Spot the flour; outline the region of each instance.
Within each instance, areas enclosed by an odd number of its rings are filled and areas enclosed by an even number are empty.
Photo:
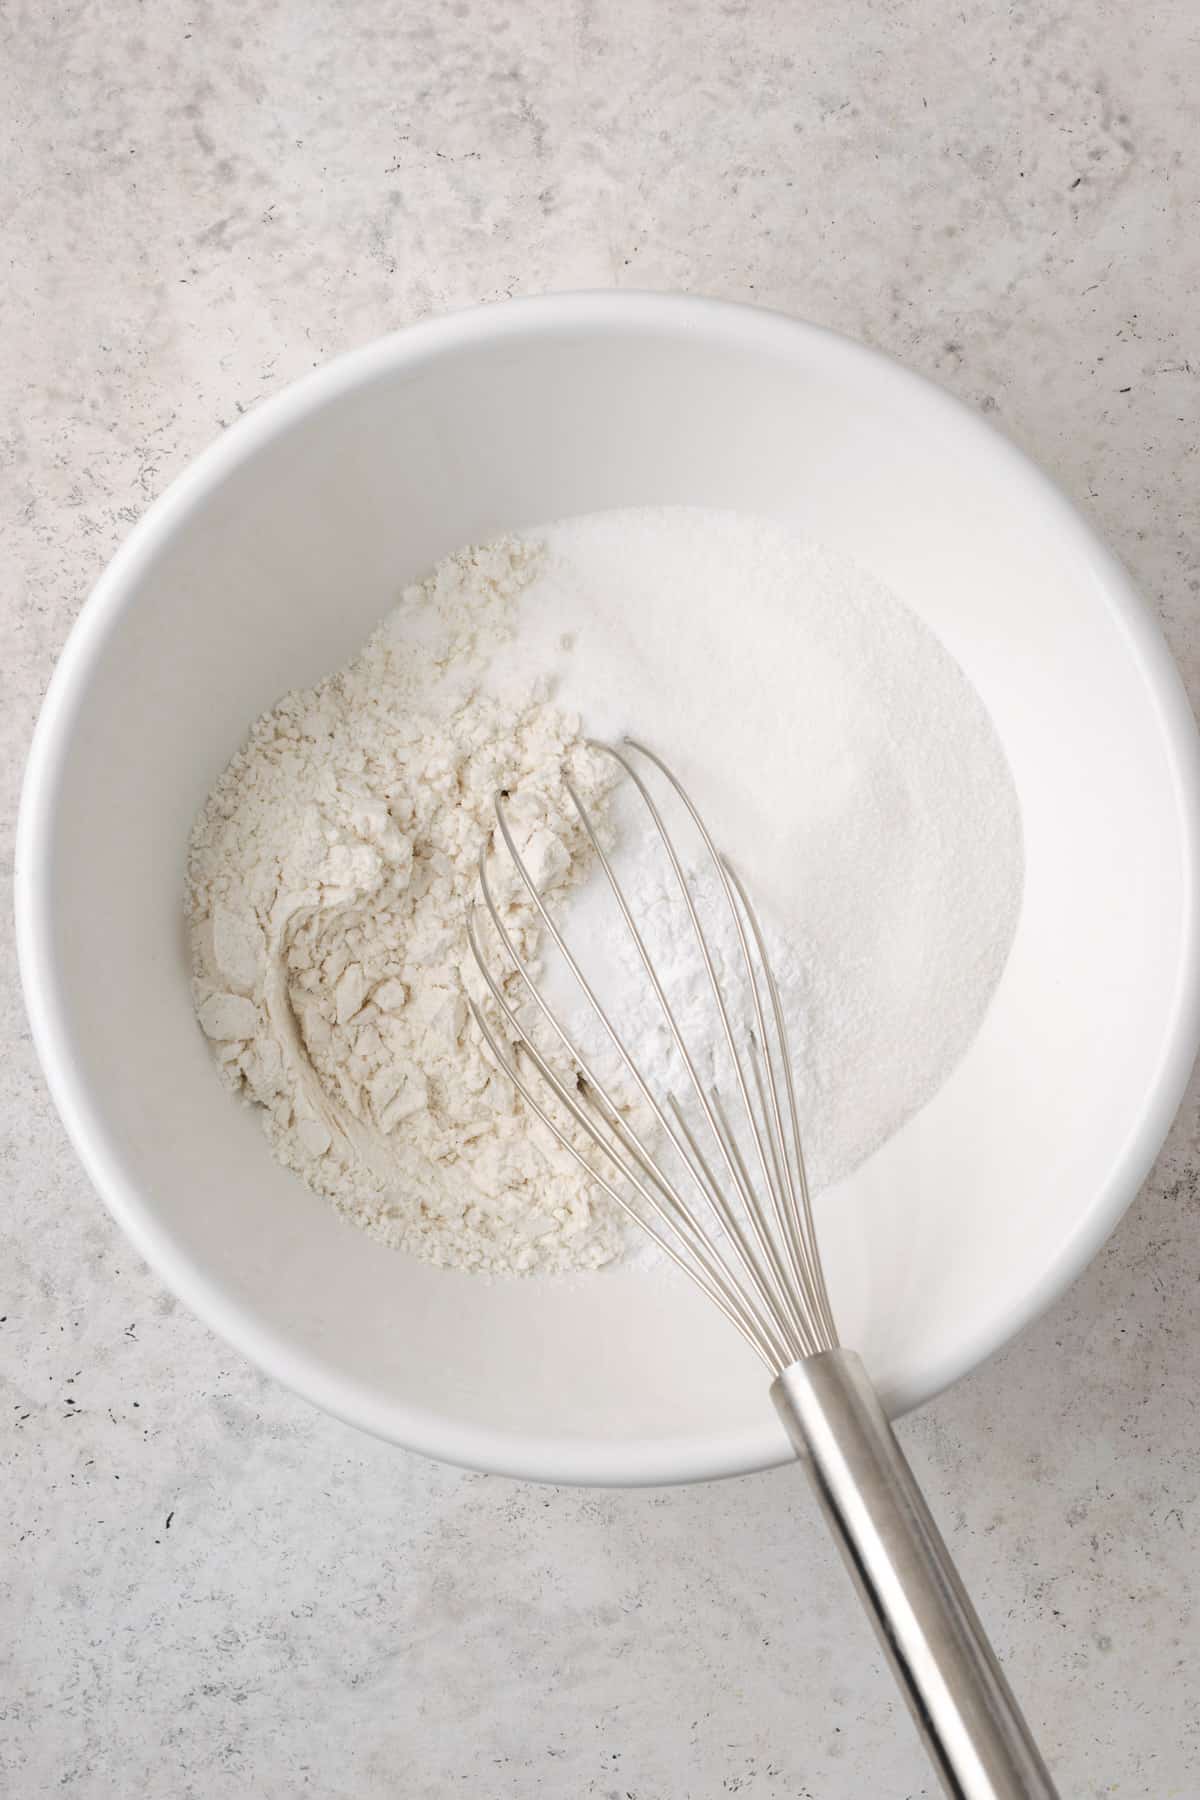
[[[560,895],[579,879],[586,843],[564,804],[563,769],[600,800],[611,777],[603,761],[579,743],[579,720],[548,704],[538,681],[511,684],[504,700],[479,693],[479,677],[511,628],[516,602],[540,563],[536,548],[507,540],[448,559],[428,582],[407,591],[400,606],[347,669],[312,690],[289,695],[258,724],[217,785],[192,833],[189,881],[197,1012],[229,1082],[260,1108],[275,1155],[368,1231],[436,1263],[507,1272],[593,1268],[616,1256],[625,1240],[619,1213],[526,1110],[468,1030],[468,993],[485,1000],[465,942],[463,924],[498,788],[512,789],[509,818],[541,893]],[[493,875],[508,928],[526,954],[537,948],[533,907],[503,865]]]
[[[497,788],[505,788],[516,840],[637,1057],[660,1089],[682,1082],[668,1033],[615,916],[563,787],[564,766],[615,833],[617,863],[707,1079],[724,1080],[708,983],[680,917],[669,871],[624,794],[610,794],[614,766],[580,738],[641,735],[677,768],[741,872],[762,914],[788,1016],[809,1173],[817,1189],[849,1173],[938,1089],[971,1041],[1005,962],[1021,898],[1021,828],[1010,776],[985,709],[953,660],[912,614],[855,565],[763,519],[669,508],[594,515],[452,557],[413,589],[348,668],[313,690],[288,696],[256,726],[214,791],[193,832],[189,877],[197,1013],[228,1081],[260,1109],[275,1154],[356,1223],[431,1262],[503,1273],[593,1269],[629,1252],[623,1218],[494,1071],[467,1015],[467,997],[485,998],[463,932]],[[539,956],[537,916],[502,854],[489,863],[506,922],[524,954]],[[736,940],[719,922],[713,945],[736,993]],[[553,957],[544,966],[556,1002],[570,999]]]

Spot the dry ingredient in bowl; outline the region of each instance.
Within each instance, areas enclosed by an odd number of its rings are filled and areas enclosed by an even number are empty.
[[[482,997],[462,928],[497,788],[511,788],[515,835],[542,892],[559,894],[580,877],[585,842],[565,803],[561,771],[568,764],[584,795],[602,798],[609,764],[580,743],[578,720],[547,703],[538,682],[512,682],[503,700],[479,691],[488,660],[511,630],[516,600],[540,563],[537,548],[508,539],[448,558],[430,579],[406,592],[400,605],[347,668],[312,690],[290,694],[257,723],[213,791],[193,831],[189,871],[195,997],[199,1019],[228,1081],[260,1107],[274,1154],[360,1226],[434,1263],[501,1272],[578,1270],[609,1262],[625,1243],[621,1217],[523,1106],[482,1052],[468,1023],[467,992]],[[536,943],[532,905],[511,880],[501,888],[510,930],[527,951]]]
[[[463,929],[497,787],[511,788],[510,817],[538,885],[624,988],[630,1049],[651,1075],[670,1063],[665,1029],[629,958],[562,787],[564,764],[604,814],[612,764],[584,746],[579,727],[611,740],[627,729],[650,740],[693,788],[764,912],[789,1021],[810,1179],[819,1190],[849,1173],[939,1090],[977,1031],[1012,944],[1022,887],[1021,823],[1010,775],[985,707],[951,657],[917,617],[851,561],[764,519],[679,508],[595,514],[453,556],[412,589],[349,666],[313,690],[290,695],[258,722],[212,793],[192,835],[189,887],[197,1012],[228,1081],[260,1108],[275,1155],[369,1232],[435,1263],[507,1274],[595,1269],[630,1250],[622,1216],[528,1113],[476,1041],[465,998],[482,995]],[[684,940],[664,926],[661,955],[683,1021],[703,1036],[705,981]],[[627,884],[640,915],[666,920],[669,897],[661,866],[622,840]],[[500,857],[494,875],[511,927],[527,954],[539,944],[532,908]]]
[[[553,671],[557,702],[580,711],[592,736],[613,741],[626,731],[651,743],[694,793],[717,840],[743,876],[767,929],[786,1008],[809,1178],[818,1191],[849,1175],[938,1092],[974,1040],[1008,957],[1022,900],[1023,854],[1020,811],[1008,763],[985,705],[954,658],[915,613],[853,559],[774,521],[738,513],[680,507],[618,510],[568,519],[538,532],[543,561],[521,600],[514,639],[498,651],[487,680],[499,692],[522,670]],[[707,980],[686,931],[667,929],[658,960],[692,1044],[712,1029]],[[623,970],[625,939],[618,930],[603,992],[628,992],[631,1049],[651,1072],[665,1067],[667,1032],[646,982]],[[622,838],[622,865],[642,919],[669,907],[673,889],[644,829]],[[605,931],[611,916],[599,883],[588,883],[572,905],[571,925],[579,942]]]

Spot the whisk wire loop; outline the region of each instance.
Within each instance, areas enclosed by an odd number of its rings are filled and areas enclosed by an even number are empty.
[[[497,823],[503,843],[523,885],[572,978],[666,1136],[706,1202],[732,1236],[745,1275],[756,1290],[777,1337],[782,1335],[769,1283],[756,1262],[739,1224],[707,1170],[693,1165],[671,1121],[573,955],[557,923],[538,891],[517,849],[503,806],[503,795],[498,795],[495,804]],[[610,1114],[620,1119],[622,1113],[589,1058],[571,1038],[550,1007],[504,923],[489,882],[485,852],[480,861],[480,889],[492,923],[511,966],[577,1070],[604,1101]],[[625,1126],[654,1182],[686,1220],[689,1229],[707,1253],[709,1247],[695,1221],[630,1122]],[[472,913],[468,921],[468,934],[474,956],[495,999],[519,1034],[523,1029],[519,1019],[499,992],[481,951]],[[783,1348],[791,1351],[788,1361],[797,1353],[786,1330],[782,1329]],[[599,1146],[608,1153],[610,1146],[601,1139]]]
[[[717,849],[699,813],[679,781],[654,753],[629,738],[625,748],[652,763],[681,801],[697,830],[733,924],[751,1005],[752,1023],[739,1031],[689,875],[653,794],[631,757],[611,745],[592,745],[612,757],[628,777],[664,851],[705,971],[744,1122],[737,1130],[714,1083],[706,1083],[616,868],[586,804],[570,780],[563,782],[655,998],[715,1153],[718,1169],[674,1093],[662,1099],[632,1054],[533,879],[506,814],[504,793],[496,796],[494,855],[505,853],[545,932],[664,1140],[652,1150],[637,1122],[550,1002],[506,923],[489,874],[487,847],[480,857],[479,890],[499,950],[566,1062],[560,1069],[539,1046],[487,961],[475,901],[467,917],[469,946],[508,1035],[508,1051],[478,1003],[470,1005],[476,1025],[495,1060],[542,1124],[599,1185],[719,1307],[774,1373],[837,1343],[812,1229],[811,1207],[803,1165],[785,1020],[762,932],[743,886]],[[751,1142],[754,1170],[746,1159],[743,1140]],[[699,1202],[712,1222],[706,1225],[695,1210]]]

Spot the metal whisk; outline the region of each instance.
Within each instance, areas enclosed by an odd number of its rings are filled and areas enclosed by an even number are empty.
[[[512,1052],[472,1003],[477,1029],[534,1114],[598,1184],[710,1298],[770,1370],[772,1400],[813,1484],[947,1793],[959,1800],[1055,1800],[1055,1789],[859,1356],[840,1346],[821,1263],[805,1171],[784,1012],[760,925],[740,879],[716,847],[693,802],[668,767],[643,745],[627,740],[623,749],[601,744],[632,784],[663,850],[711,989],[716,1044],[731,1075],[735,1112],[702,1073],[598,828],[571,782],[565,784],[659,1006],[688,1089],[691,1118],[676,1094],[661,1097],[628,1052],[621,1033],[574,956],[519,852],[501,794],[496,801],[496,829],[522,885],[630,1089],[623,1096],[551,1005],[504,919],[489,879],[486,847],[480,858],[480,892],[497,946],[533,1010],[525,1024],[489,965],[473,905],[468,932],[477,964],[509,1030]],[[730,992],[734,974],[702,920],[696,879],[688,874],[652,792],[630,753],[658,771],[690,817],[736,941],[737,999]]]

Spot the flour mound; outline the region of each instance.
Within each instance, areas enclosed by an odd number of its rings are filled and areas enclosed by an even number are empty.
[[[621,1214],[527,1109],[479,1041],[467,1009],[472,994],[497,1028],[501,1019],[474,966],[464,929],[498,790],[512,790],[506,815],[540,892],[559,900],[586,872],[589,850],[563,786],[567,771],[586,800],[603,805],[612,763],[581,744],[578,718],[550,704],[545,679],[489,695],[480,685],[490,660],[513,633],[515,607],[541,562],[538,545],[506,539],[452,556],[402,601],[349,666],[313,689],[289,694],[258,723],[215,787],[193,830],[188,888],[196,1010],[227,1081],[259,1109],[276,1157],[374,1236],[436,1264],[504,1273],[571,1271],[602,1266],[625,1247]],[[494,881],[505,924],[523,955],[537,956],[535,908],[503,857],[494,857]],[[509,973],[504,991],[515,1002],[519,978]]]

